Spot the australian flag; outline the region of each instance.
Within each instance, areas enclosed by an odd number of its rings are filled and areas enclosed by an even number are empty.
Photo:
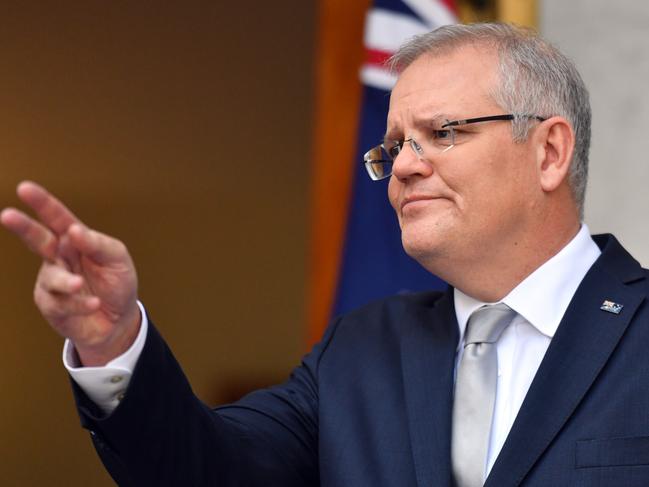
[[[387,180],[376,182],[370,180],[361,161],[364,153],[371,147],[377,145],[383,138],[389,102],[389,93],[397,79],[383,66],[385,62],[403,42],[414,36],[457,21],[454,0],[375,0],[366,17],[364,41],[366,53],[366,61],[361,70],[361,77],[364,87],[352,188],[346,234],[334,306],[334,315],[348,311],[375,299],[403,292],[444,288],[445,284],[439,279],[427,272],[405,253],[402,247],[397,219],[387,199]]]

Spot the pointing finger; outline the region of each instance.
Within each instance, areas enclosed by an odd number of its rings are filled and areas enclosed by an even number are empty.
[[[45,189],[41,186],[31,181],[24,181],[18,185],[17,192],[20,199],[34,210],[43,224],[53,230],[55,234],[60,235],[67,231],[71,224],[79,221],[77,217],[62,203]]]
[[[55,257],[57,243],[57,239],[50,230],[24,213],[13,208],[7,208],[0,213],[0,223],[13,233],[17,235],[29,249],[46,260],[53,260]]]

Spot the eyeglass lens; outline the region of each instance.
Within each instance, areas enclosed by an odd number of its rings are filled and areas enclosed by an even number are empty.
[[[387,141],[370,149],[364,156],[364,161],[366,169],[370,178],[375,181],[387,178],[392,174],[392,170],[393,162],[403,149],[403,145],[409,145],[415,154],[420,157],[424,157],[427,153],[430,155],[447,151],[454,145],[455,137],[455,130],[451,127],[442,128],[433,130],[428,136],[417,139],[411,137],[402,141]]]

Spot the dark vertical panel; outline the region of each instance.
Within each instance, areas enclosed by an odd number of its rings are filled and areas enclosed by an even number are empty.
[[[318,34],[318,41],[316,49],[316,98],[313,154],[311,228],[310,236],[308,318],[310,343],[318,341],[330,317],[342,251],[353,168],[355,154],[361,90],[359,71],[364,57],[363,30],[365,14],[370,4],[370,0],[351,2],[344,0],[320,0]]]

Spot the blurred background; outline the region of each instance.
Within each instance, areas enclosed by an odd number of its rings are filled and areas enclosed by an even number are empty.
[[[363,29],[370,0],[267,1],[106,2],[0,2],[0,205],[16,205],[15,186],[22,179],[36,179],[62,198],[87,224],[126,241],[139,270],[141,299],[183,366],[198,395],[210,405],[232,400],[251,389],[283,380],[322,329],[332,311],[352,190],[359,111],[364,98],[358,73],[365,60]],[[594,232],[613,231],[644,264],[649,266],[648,165],[649,94],[649,5],[628,0],[613,3],[603,0],[504,0],[455,3],[449,11],[460,20],[498,18],[535,26],[575,60],[592,92],[594,131],[586,220]],[[0,341],[4,349],[0,357],[0,481],[3,486],[113,486],[95,455],[85,431],[80,428],[61,358],[62,340],[42,321],[30,298],[39,262],[8,233],[0,231]]]

